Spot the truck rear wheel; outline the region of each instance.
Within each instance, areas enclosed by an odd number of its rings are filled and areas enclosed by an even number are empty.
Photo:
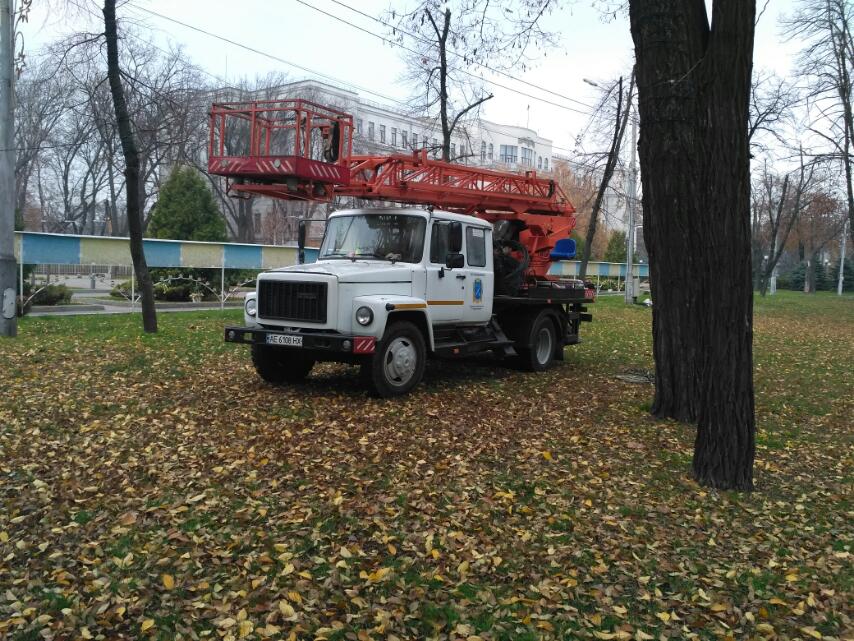
[[[521,366],[528,371],[542,371],[546,369],[553,363],[558,347],[558,338],[553,315],[544,310],[534,317],[531,322],[524,325],[520,338],[521,345],[517,348]]]
[[[253,344],[251,350],[253,364],[258,375],[265,381],[271,384],[278,385],[286,383],[297,383],[302,381],[308,376],[316,361],[294,350],[288,350],[272,346]]]
[[[419,329],[411,322],[401,321],[389,325],[370,362],[365,365],[370,368],[370,378],[374,391],[381,397],[391,397],[406,394],[422,380],[426,363],[426,349],[424,339]]]

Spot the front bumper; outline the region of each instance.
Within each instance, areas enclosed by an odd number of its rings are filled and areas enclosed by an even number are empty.
[[[269,345],[301,352],[349,355],[357,356],[373,354],[376,346],[376,338],[367,336],[346,335],[338,333],[305,331],[294,332],[258,327],[226,326],[224,332],[225,342],[255,345]],[[286,346],[268,342],[268,336],[290,336],[302,338],[302,346]]]

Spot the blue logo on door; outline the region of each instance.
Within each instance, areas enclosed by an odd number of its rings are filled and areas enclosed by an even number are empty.
[[[473,301],[475,304],[482,303],[483,292],[483,288],[482,279],[478,278],[474,280],[473,289]]]

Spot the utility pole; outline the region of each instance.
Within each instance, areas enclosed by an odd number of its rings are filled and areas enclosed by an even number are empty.
[[[17,332],[16,285],[16,261],[14,256],[15,190],[14,87],[13,53],[14,45],[11,0],[0,0],[0,290],[2,297],[2,307],[0,307],[0,336],[14,337]]]
[[[843,230],[841,243],[840,262],[838,280],[837,293],[840,297],[843,293],[844,273],[844,269],[846,245],[846,241],[848,233],[849,224],[849,220],[846,220]]]
[[[631,157],[629,173],[628,198],[628,221],[626,237],[626,265],[625,298],[626,304],[632,304],[635,297],[633,271],[636,199],[637,189],[637,163],[636,159],[637,145],[637,116],[632,117],[632,130]]]

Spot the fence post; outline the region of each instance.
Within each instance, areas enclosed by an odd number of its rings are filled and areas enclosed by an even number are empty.
[[[135,274],[131,274],[131,314],[134,310],[135,300]]]
[[[220,304],[221,311],[224,310],[225,292],[225,270],[224,259],[221,270],[221,289],[220,300],[221,306]]]

